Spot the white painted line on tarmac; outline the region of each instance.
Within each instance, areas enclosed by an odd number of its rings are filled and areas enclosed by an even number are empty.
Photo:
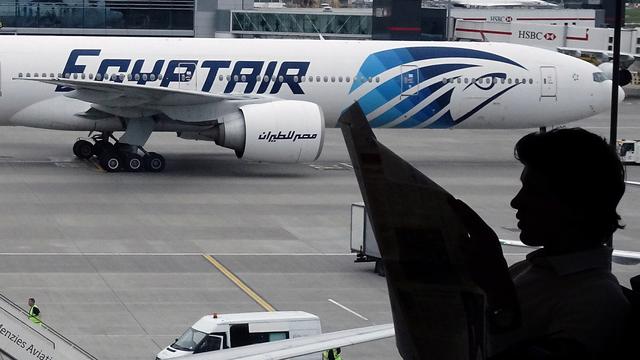
[[[631,185],[640,186],[640,182],[630,181],[626,181],[624,182]]]
[[[367,321],[369,320],[365,317],[352,310],[345,306],[332,299],[328,299],[328,301],[341,308],[364,320]]]
[[[203,253],[190,252],[182,253],[170,253],[122,252],[41,252],[0,252],[0,256],[81,256],[202,256]],[[211,253],[208,255],[221,256],[355,256],[355,254],[349,253]]]

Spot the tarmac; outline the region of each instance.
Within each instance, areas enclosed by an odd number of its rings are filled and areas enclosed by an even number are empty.
[[[35,296],[46,322],[101,360],[153,360],[158,352],[204,314],[261,311],[270,307],[280,310],[304,310],[320,316],[324,332],[392,322],[385,279],[373,273],[373,264],[354,263],[355,256],[349,253],[350,203],[362,201],[340,131],[329,128],[322,157],[312,164],[278,165],[237,160],[233,152],[210,143],[181,140],[173,134],[154,134],[146,147],[167,157],[167,168],[162,174],[105,173],[93,163],[74,159],[70,149],[77,136],[86,134],[19,128],[0,128],[0,292],[26,307],[26,298]],[[501,239],[518,240],[515,217],[508,203],[518,190],[521,165],[513,157],[513,145],[528,130],[381,130],[375,132],[384,143],[471,206],[494,228]],[[615,248],[640,252],[640,186],[629,185],[619,210],[627,227],[615,234]],[[343,349],[343,359],[400,359],[393,338]],[[631,98],[621,106],[618,138],[640,139],[640,99]],[[609,137],[608,113],[570,125],[580,126]],[[614,264],[614,271],[623,284],[640,272],[640,266]],[[503,247],[510,264],[523,258],[528,249]],[[640,181],[640,167],[628,166],[628,181]]]

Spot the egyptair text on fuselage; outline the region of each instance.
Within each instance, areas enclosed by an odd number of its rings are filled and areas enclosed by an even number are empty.
[[[91,73],[98,74],[93,81],[104,81],[105,74],[123,73],[131,76],[132,81],[139,85],[145,85],[149,82],[159,81],[159,87],[168,87],[173,83],[178,83],[192,80],[184,74],[195,74],[198,68],[206,70],[200,91],[210,92],[214,84],[218,80],[218,72],[222,69],[233,69],[225,85],[224,93],[237,93],[235,85],[244,84],[243,93],[270,94],[278,94],[284,85],[288,86],[293,94],[305,94],[297,80],[306,75],[311,62],[297,61],[245,61],[178,59],[148,61],[144,59],[106,58],[101,60],[97,69]],[[101,49],[76,49],[71,51],[63,71],[63,76],[69,77],[75,74],[90,72],[84,64],[88,58],[100,56]],[[105,80],[117,82],[124,82],[124,77],[115,76]],[[55,91],[70,91],[70,89],[60,86]],[[143,71],[143,67],[151,70],[147,72]],[[268,81],[275,78],[279,81]]]

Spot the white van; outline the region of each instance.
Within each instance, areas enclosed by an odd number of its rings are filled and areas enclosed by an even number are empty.
[[[278,311],[274,312],[262,312],[227,314],[217,314],[204,316],[199,320],[171,345],[157,354],[156,360],[164,360],[186,355],[218,350],[287,339],[320,334],[321,327],[319,318],[312,314],[300,311]],[[303,359],[320,359],[318,353],[298,358]]]

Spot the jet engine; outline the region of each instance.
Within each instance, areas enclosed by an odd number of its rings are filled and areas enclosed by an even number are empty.
[[[323,146],[325,122],[323,113],[319,106],[311,102],[283,100],[265,103],[247,105],[240,107],[238,111],[218,119],[221,123],[216,129],[213,139],[218,145],[235,150],[237,157],[249,160],[288,163],[315,161],[320,154]]]
[[[628,85],[632,80],[632,75],[629,70],[625,69],[619,69],[620,74],[619,81],[620,81],[619,85],[622,86]],[[613,62],[604,62],[597,67],[604,72],[608,79],[613,79]]]

